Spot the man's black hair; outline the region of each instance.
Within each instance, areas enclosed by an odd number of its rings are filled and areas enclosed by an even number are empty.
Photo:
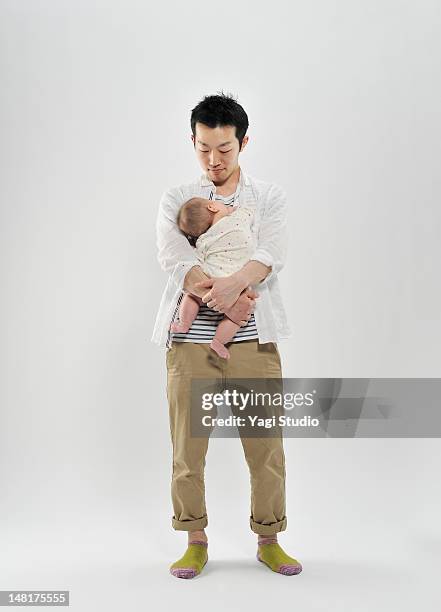
[[[216,95],[205,96],[191,111],[191,127],[193,135],[196,137],[196,123],[199,122],[211,128],[229,126],[234,126],[236,135],[239,142],[239,149],[241,148],[243,139],[249,126],[248,117],[244,109],[231,94],[224,94],[222,90]]]

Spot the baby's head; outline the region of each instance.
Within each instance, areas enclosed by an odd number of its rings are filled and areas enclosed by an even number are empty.
[[[193,238],[197,238],[208,230],[216,221],[225,216],[231,214],[235,208],[226,205],[221,202],[198,197],[193,197],[182,205],[178,213],[177,222],[178,226],[182,232]]]

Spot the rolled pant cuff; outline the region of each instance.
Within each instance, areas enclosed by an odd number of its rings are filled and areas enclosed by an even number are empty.
[[[255,533],[259,535],[271,535],[285,530],[287,526],[287,517],[285,517],[281,521],[270,524],[263,524],[255,522],[250,515],[250,524],[251,530]]]
[[[175,530],[190,531],[196,531],[204,529],[208,524],[208,516],[203,517],[198,519],[192,520],[180,521],[172,517],[172,525]]]

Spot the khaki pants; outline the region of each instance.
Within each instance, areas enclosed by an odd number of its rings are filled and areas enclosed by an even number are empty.
[[[258,340],[248,340],[228,344],[231,356],[229,360],[222,359],[205,343],[172,342],[171,348],[166,351],[167,375],[167,394],[169,405],[170,428],[173,451],[173,467],[171,487],[173,510],[172,525],[175,530],[192,531],[203,529],[209,524],[205,502],[204,469],[209,438],[191,437],[190,430],[191,378],[282,378],[280,357],[275,343],[259,344]],[[285,514],[285,461],[282,436],[259,438],[241,438],[245,456],[250,472],[251,490],[250,529],[257,534],[268,535],[286,530],[287,518]]]

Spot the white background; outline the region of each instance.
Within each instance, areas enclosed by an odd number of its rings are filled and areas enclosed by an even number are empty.
[[[171,530],[171,449],[165,388],[165,352],[149,341],[165,278],[156,261],[154,225],[160,195],[169,187],[193,180],[201,173],[190,139],[190,112],[203,96],[222,90],[236,94],[250,117],[249,144],[238,160],[249,175],[280,184],[288,193],[291,238],[288,261],[279,278],[294,337],[279,345],[286,377],[440,377],[440,244],[440,4],[436,1],[355,0],[254,3],[50,1],[1,1],[1,242],[1,274],[0,589],[70,589],[74,611],[140,609],[156,600],[181,610],[194,609],[196,597],[213,610],[249,603],[257,610],[294,604],[301,610],[439,610],[437,565],[441,559],[439,439],[286,439],[288,529],[278,539],[287,552],[304,563],[302,575],[288,578],[271,572],[255,560],[255,536],[249,528],[249,476],[239,440],[213,439],[209,447],[206,474],[210,563],[194,581],[177,580],[168,573],[168,565],[184,553],[187,534]]]

